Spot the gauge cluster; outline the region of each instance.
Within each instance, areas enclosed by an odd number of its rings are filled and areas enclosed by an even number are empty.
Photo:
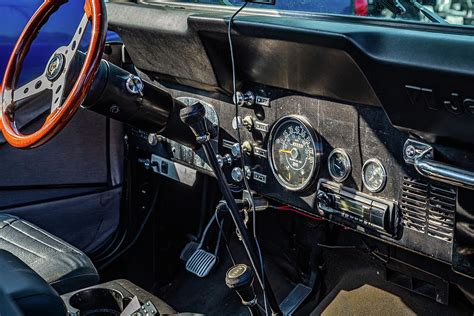
[[[283,187],[291,191],[302,191],[306,189],[314,182],[320,167],[320,161],[322,153],[322,144],[320,138],[304,117],[296,116],[289,116],[281,119],[276,123],[271,132],[270,139],[270,151],[271,165],[274,176]]]
[[[305,117],[296,115],[290,115],[280,118],[271,128],[268,147],[269,151],[269,161],[273,175],[280,185],[287,190],[297,192],[302,192],[314,189],[314,185],[318,178],[323,152],[323,143],[318,133],[311,125]],[[381,192],[385,187],[387,180],[387,171],[379,158],[370,158],[364,162],[360,176],[365,189],[373,193]],[[331,178],[336,182],[343,183],[352,175],[352,160],[348,153],[342,148],[335,148],[329,154],[327,160],[327,170]]]

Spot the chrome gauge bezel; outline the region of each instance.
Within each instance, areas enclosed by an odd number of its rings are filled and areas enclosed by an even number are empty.
[[[328,161],[328,170],[331,176],[334,180],[338,182],[342,182],[346,180],[348,178],[351,173],[352,169],[352,164],[351,160],[349,156],[344,149],[340,148],[336,148],[329,154]],[[341,154],[345,159],[347,163],[344,176],[340,177],[334,174],[332,166],[333,166],[332,159],[336,154]]]
[[[267,145],[270,165],[273,175],[280,185],[284,187],[286,190],[294,192],[299,192],[308,190],[316,181],[316,176],[319,172],[321,162],[322,150],[322,143],[320,137],[305,117],[298,115],[288,115],[290,116],[285,116],[277,120],[272,127]],[[311,141],[314,152],[314,165],[310,173],[306,182],[297,187],[290,186],[280,177],[278,172],[275,167],[275,159],[273,153],[273,146],[275,139],[275,135],[281,125],[289,121],[294,121],[303,126],[306,131],[311,137]]]
[[[362,181],[364,185],[365,188],[371,192],[376,193],[381,192],[385,187],[387,180],[387,173],[385,168],[383,164],[379,159],[375,158],[371,158],[366,161],[363,165],[362,170]],[[371,188],[367,182],[367,180],[365,176],[366,169],[369,164],[372,164],[370,163],[374,163],[378,165],[381,169],[383,173],[383,180],[380,186],[376,188]]]

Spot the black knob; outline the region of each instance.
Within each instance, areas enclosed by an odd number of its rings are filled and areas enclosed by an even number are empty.
[[[323,191],[319,191],[317,194],[317,198],[320,204],[324,205],[325,206],[332,207],[333,202],[331,197],[325,192]]]
[[[189,126],[195,135],[198,143],[202,143],[207,142],[210,138],[210,136],[206,125],[205,118],[206,111],[204,106],[199,101],[193,104],[185,107],[180,110],[180,117],[181,121]]]
[[[226,285],[231,289],[235,290],[242,300],[245,305],[255,301],[256,297],[253,286],[254,277],[254,273],[252,269],[248,266],[244,264],[237,264],[228,270],[226,274]]]
[[[193,104],[185,107],[180,110],[180,117],[183,123],[190,125],[201,122],[204,118],[206,113],[205,107],[199,102],[197,102]]]

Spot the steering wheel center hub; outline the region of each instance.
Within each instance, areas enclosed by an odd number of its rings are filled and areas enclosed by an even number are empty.
[[[56,80],[61,74],[64,68],[65,62],[65,58],[63,54],[57,53],[53,56],[53,57],[48,64],[46,71],[46,76],[48,80],[52,82]]]

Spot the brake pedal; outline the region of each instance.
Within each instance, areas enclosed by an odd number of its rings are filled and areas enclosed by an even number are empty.
[[[202,249],[198,249],[198,250],[194,252],[186,264],[186,269],[190,272],[202,278],[207,276],[215,265],[218,260],[217,256]]]

